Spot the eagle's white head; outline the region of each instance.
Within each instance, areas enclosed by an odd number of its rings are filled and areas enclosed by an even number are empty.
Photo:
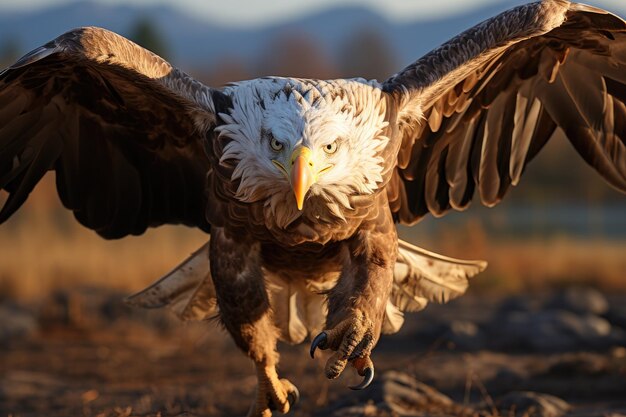
[[[386,104],[378,84],[361,80],[318,81],[282,78],[267,78],[244,82],[228,87],[225,93],[231,96],[233,107],[229,114],[220,114],[225,123],[218,128],[219,134],[228,136],[230,141],[224,148],[221,161],[234,160],[236,165],[231,178],[240,181],[235,197],[242,202],[264,202],[265,216],[272,216],[272,223],[284,228],[303,215],[319,221],[330,222],[345,221],[345,211],[352,210],[350,196],[373,194],[383,180],[382,175],[384,162],[380,154],[390,139],[384,136]]]

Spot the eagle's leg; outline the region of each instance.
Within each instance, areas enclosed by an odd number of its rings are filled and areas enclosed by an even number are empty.
[[[392,286],[394,269],[397,253],[397,233],[390,214],[382,210],[370,229],[366,228],[357,234],[348,244],[349,259],[341,274],[337,284],[329,293],[328,302],[327,328],[314,339],[311,348],[311,356],[317,347],[321,349],[330,349],[336,352],[328,359],[325,368],[325,373],[328,379],[336,379],[350,362],[365,380],[353,389],[364,389],[373,379],[374,367],[370,357],[371,352],[379,338],[384,317],[386,305]]]
[[[211,234],[210,258],[211,262],[211,273],[215,286],[221,321],[233,338],[238,347],[242,350],[254,361],[257,371],[258,383],[256,400],[248,413],[248,417],[270,417],[273,409],[286,414],[299,397],[296,387],[287,380],[278,378],[276,367],[279,356],[275,348],[278,338],[278,330],[273,323],[268,296],[265,287],[260,259],[260,248],[258,243],[235,240],[226,234],[223,229],[213,228]]]
[[[296,403],[299,399],[299,393],[297,389],[291,382],[286,379],[279,379],[276,370],[275,365],[268,365],[263,363],[255,362],[257,370],[257,378],[258,382],[256,400],[252,405],[247,417],[255,417],[259,416],[268,417],[272,415],[271,411],[276,410],[282,413],[287,413],[292,405]]]

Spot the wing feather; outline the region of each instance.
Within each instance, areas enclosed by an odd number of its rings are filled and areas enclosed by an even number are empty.
[[[517,185],[526,166],[551,138],[563,132],[584,160],[593,167],[616,189],[626,192],[625,146],[626,60],[626,22],[603,10],[561,0],[544,0],[507,11],[472,28],[436,49],[385,82],[382,87],[397,100],[403,137],[392,187],[388,194],[396,220],[412,225],[428,212],[441,217],[450,207],[460,211],[468,206],[476,189],[483,205],[492,206],[501,201],[511,185]],[[448,186],[442,187],[444,177]]]
[[[451,142],[446,165],[446,176],[449,182],[451,207],[457,210],[463,209],[465,202],[465,196],[469,181],[471,181],[469,172],[467,168],[472,144],[471,138],[475,127],[475,119],[473,119],[462,129],[455,129],[451,134]]]
[[[182,223],[208,231],[210,227],[205,216],[208,203],[205,196],[206,178],[211,169],[204,143],[216,118],[213,97],[220,94],[194,80],[159,57],[118,35],[100,28],[81,28],[66,33],[26,55],[0,74],[0,188],[10,193],[0,210],[0,223],[6,221],[22,204],[46,172],[56,170],[58,192],[64,205],[73,211],[79,222],[108,238],[142,233],[149,227],[167,223]]]

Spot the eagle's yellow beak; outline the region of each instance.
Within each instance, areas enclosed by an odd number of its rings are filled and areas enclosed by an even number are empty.
[[[290,178],[291,185],[296,199],[298,209],[302,210],[305,196],[311,186],[315,181],[314,169],[311,149],[304,146],[298,146],[293,152],[290,159],[291,163]]]

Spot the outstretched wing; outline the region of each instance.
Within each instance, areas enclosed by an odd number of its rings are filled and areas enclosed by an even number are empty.
[[[55,170],[58,193],[64,205],[73,211],[79,222],[107,238],[116,238],[131,234],[140,234],[149,227],[167,223],[180,223],[209,230],[205,215],[206,208],[205,183],[210,167],[203,144],[207,130],[215,123],[213,96],[218,93],[194,80],[159,57],[118,35],[100,28],[81,28],[69,32],[28,54],[0,74],[0,189],[9,192],[0,214],[0,224],[8,219],[23,203],[47,170]]]
[[[546,0],[510,10],[470,29],[428,54],[385,82],[384,89],[395,97],[399,106],[403,140],[398,157],[398,165],[389,187],[390,204],[397,220],[406,223],[413,223],[429,212],[440,217],[450,209],[463,210],[468,206],[476,189],[483,204],[493,206],[501,200],[511,185],[516,185],[526,165],[557,132],[564,133],[580,155],[614,187],[626,193],[626,22],[603,10],[561,0]]]

